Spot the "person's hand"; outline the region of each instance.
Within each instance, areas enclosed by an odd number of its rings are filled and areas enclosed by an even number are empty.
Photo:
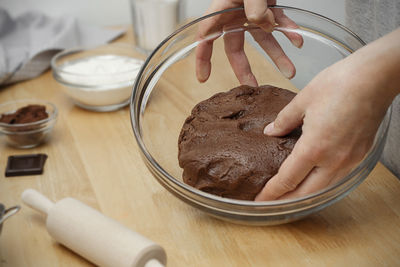
[[[317,191],[336,182],[350,172],[355,165],[362,160],[371,146],[380,123],[392,101],[400,89],[400,78],[398,74],[400,67],[400,53],[398,47],[400,43],[400,29],[360,50],[341,61],[329,67],[316,76],[278,115],[274,122],[266,126],[264,132],[269,135],[276,136],[282,136],[290,132],[295,128],[302,125],[302,134],[292,152],[282,164],[277,174],[268,181],[263,189],[256,198],[257,201],[293,198],[303,196]]]
[[[249,23],[258,25],[261,29],[249,31],[255,40],[269,56],[285,77],[292,78],[295,74],[295,68],[271,33],[277,23],[280,27],[293,28],[299,27],[280,10],[273,10],[268,8],[268,5],[275,5],[277,0],[214,0],[206,14],[208,14],[230,8],[240,7],[244,5],[245,15],[235,12],[215,16],[207,19],[201,22],[198,31],[197,38],[200,42],[196,50],[196,73],[197,79],[201,82],[207,81],[211,72],[211,59],[214,40],[221,35],[216,34],[216,38],[210,38],[209,34],[222,33],[226,29],[227,25],[243,25],[248,19]],[[244,51],[244,31],[224,34],[225,52],[235,74],[241,84],[253,86],[257,86],[257,81],[253,74],[247,57]],[[304,42],[300,34],[289,32],[285,32],[286,37],[290,40],[293,45],[300,48]]]

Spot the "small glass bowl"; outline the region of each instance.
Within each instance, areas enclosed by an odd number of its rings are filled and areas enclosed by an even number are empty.
[[[58,113],[56,106],[52,103],[36,99],[23,99],[21,100],[12,101],[0,104],[0,115],[14,112],[20,108],[30,105],[40,105],[45,106],[46,111],[48,114],[48,118],[39,121],[19,124],[9,124],[0,122],[0,134],[5,136],[7,144],[17,148],[33,148],[47,141],[56,122]]]
[[[54,79],[61,84],[62,88],[67,95],[73,100],[75,104],[85,109],[94,111],[103,112],[116,110],[128,105],[132,87],[136,78],[138,72],[144,61],[145,56],[135,50],[133,45],[122,43],[114,43],[95,47],[90,47],[76,48],[63,51],[54,56],[51,61],[51,65]],[[102,58],[102,64],[93,69],[77,70],[65,69],[74,64],[95,58]],[[129,61],[129,68],[125,67],[121,69],[110,67],[109,61],[117,58],[119,60],[124,60]]]
[[[286,79],[271,65],[269,57],[248,32],[259,28],[247,22],[243,8],[230,9],[208,15],[194,21],[182,27],[163,41],[147,59],[139,74],[133,89],[130,108],[132,128],[145,163],[158,182],[176,197],[186,203],[212,216],[232,222],[253,225],[270,225],[286,223],[297,220],[326,208],[347,195],[365,179],[374,167],[379,159],[385,143],[391,114],[391,107],[384,118],[376,135],[372,148],[362,161],[346,176],[337,183],[315,193],[294,199],[256,202],[224,198],[201,191],[184,183],[182,179],[182,171],[178,162],[178,137],[183,124],[195,105],[217,93],[231,89],[239,84],[225,55],[224,46],[224,38],[216,38],[243,32],[245,37],[245,50],[254,74],[259,85],[270,84],[293,90],[301,89],[322,70],[347,56],[365,44],[359,37],[343,26],[327,18],[308,11],[290,7],[276,6],[271,8],[279,14],[284,14],[298,25],[299,29],[294,29],[275,27],[273,35],[296,67],[296,76],[290,81]],[[198,83],[195,73],[195,50],[199,43],[197,39],[198,26],[202,23],[208,25],[211,20],[225,22],[224,18],[236,18],[241,24],[223,24],[223,32],[216,31],[210,32],[209,38],[214,40],[211,63],[212,67],[211,75],[206,83]],[[300,34],[305,41],[300,49],[293,46],[283,34],[292,31]]]

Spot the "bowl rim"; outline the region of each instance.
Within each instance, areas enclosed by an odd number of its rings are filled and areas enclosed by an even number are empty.
[[[57,118],[58,114],[58,109],[55,104],[52,103],[48,101],[37,99],[31,98],[33,99],[27,98],[25,99],[21,99],[9,101],[0,104],[0,108],[8,105],[20,103],[26,103],[26,105],[32,105],[36,104],[47,105],[52,107],[53,110],[50,114],[46,109],[46,112],[50,115],[46,118],[38,121],[26,123],[8,124],[9,123],[0,122],[0,127],[8,128],[13,127],[22,127],[33,126],[43,124],[51,121]],[[2,113],[1,115],[7,113]]]
[[[130,58],[140,62],[140,66],[132,68],[131,69],[119,72],[114,72],[106,74],[84,74],[76,72],[67,71],[63,70],[60,66],[64,65],[64,63],[57,67],[57,61],[64,56],[81,52],[89,51],[93,49],[104,47],[104,48],[108,48],[117,47],[129,51],[133,51],[136,49],[134,45],[128,43],[120,42],[113,43],[109,43],[100,45],[84,46],[79,46],[64,50],[61,51],[53,56],[50,62],[50,65],[54,75],[53,76],[58,82],[69,85],[89,88],[98,87],[102,87],[102,85],[88,85],[76,83],[70,83],[56,77],[61,74],[65,74],[72,75],[78,77],[100,77],[109,76],[107,77],[118,75],[128,74],[137,69],[141,68],[145,61],[145,60],[135,57],[126,55],[122,56],[125,57]],[[111,83],[108,85],[113,85],[122,83],[126,83],[133,84],[134,80],[136,80],[137,75],[133,81],[127,80],[122,82],[116,83]],[[113,53],[112,50],[110,53],[94,55],[95,56],[101,56],[112,55]],[[114,52],[114,55],[118,54]]]
[[[235,206],[239,206],[249,208],[276,207],[280,206],[300,203],[317,199],[327,192],[332,191],[338,188],[342,185],[350,181],[359,171],[368,166],[368,163],[374,160],[374,152],[379,150],[380,145],[386,141],[386,137],[390,122],[393,107],[389,107],[381,123],[387,120],[387,124],[382,130],[378,139],[379,132],[376,133],[377,142],[373,145],[368,153],[360,163],[348,174],[336,183],[318,191],[308,195],[296,198],[279,200],[261,201],[241,200],[221,197],[213,194],[207,193],[188,185],[169,174],[153,157],[147,149],[142,139],[139,121],[136,116],[140,117],[140,106],[135,108],[135,100],[138,93],[139,79],[143,74],[146,67],[157,52],[171,39],[189,27],[211,17],[228,12],[244,10],[242,6],[223,10],[205,15],[190,22],[184,25],[172,33],[161,42],[150,54],[142,66],[137,76],[130,99],[130,115],[133,132],[141,153],[145,160],[147,160],[146,165],[149,164],[159,172],[171,182],[177,186],[186,190],[195,195],[205,199]],[[359,36],[349,29],[336,21],[314,12],[299,8],[281,5],[273,5],[268,8],[278,8],[297,11],[309,15],[325,20],[334,25],[340,28],[358,40],[362,46],[367,45]],[[356,181],[347,188],[353,188],[363,180]],[[191,201],[199,202],[200,201],[191,199]],[[345,193],[339,194],[343,197]],[[345,190],[348,192],[351,190]]]

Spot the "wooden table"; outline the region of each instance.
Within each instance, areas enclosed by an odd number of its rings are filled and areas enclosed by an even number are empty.
[[[68,196],[76,198],[99,210],[105,214],[160,244],[165,248],[168,256],[168,266],[382,266],[400,266],[400,182],[380,163],[362,184],[346,198],[318,213],[298,222],[272,227],[260,227],[237,225],[212,218],[185,204],[170,194],[153,179],[141,159],[131,128],[128,107],[115,112],[103,113],[89,112],[75,106],[63,93],[49,71],[37,78],[0,89],[0,102],[23,98],[41,98],[55,103],[59,109],[59,117],[50,142],[33,149],[23,150],[11,148],[0,142],[0,201],[7,206],[21,204],[20,195],[27,188],[37,189],[55,201]],[[45,229],[45,218],[22,204],[22,210],[4,224],[0,242],[0,266],[91,266],[89,262],[53,241]],[[46,153],[48,157],[43,175],[5,178],[4,172],[8,156],[29,153]],[[119,41],[133,42],[132,34],[128,34]]]

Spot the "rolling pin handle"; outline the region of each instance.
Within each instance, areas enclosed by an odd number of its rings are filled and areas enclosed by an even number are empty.
[[[49,211],[52,207],[54,203],[46,197],[37,191],[33,189],[26,189],[22,194],[22,201],[27,205],[34,209],[47,215]]]
[[[145,265],[145,267],[163,267],[166,266],[161,263],[156,259],[152,259],[148,261]]]

